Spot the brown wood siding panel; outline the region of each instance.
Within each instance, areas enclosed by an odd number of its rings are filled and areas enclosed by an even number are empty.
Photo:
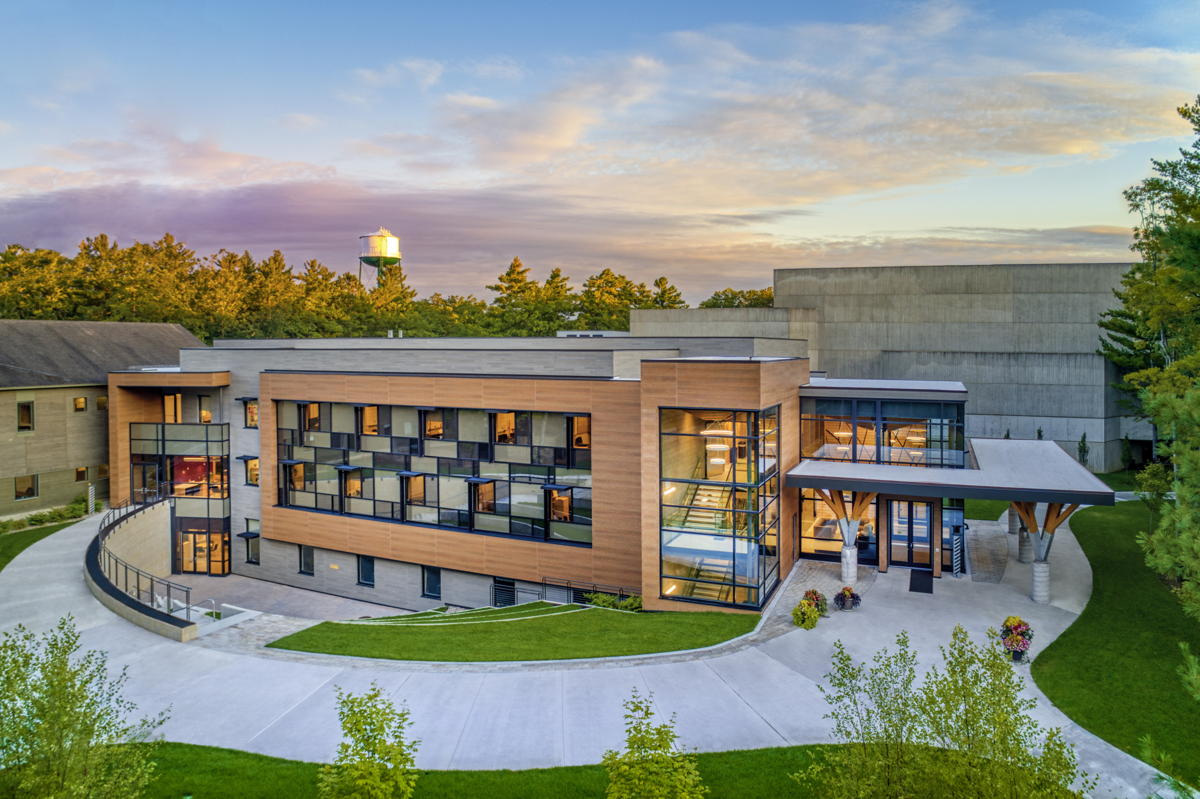
[[[356,376],[276,373],[260,376],[262,528],[264,537],[452,569],[534,581],[549,577],[592,583],[638,586],[640,577],[639,547],[641,528],[638,507],[640,488],[636,443],[630,440],[639,412],[639,384],[635,381],[568,381],[434,377]],[[276,507],[278,472],[274,433],[274,402],[275,398],[336,402],[377,402],[401,405],[434,405],[470,408],[503,408],[591,413],[593,429],[593,544],[591,548],[544,543]]]
[[[109,385],[135,388],[139,387],[154,388],[188,388],[219,387],[229,386],[231,376],[229,371],[206,372],[115,372],[109,374]]]
[[[110,374],[108,390],[108,421],[109,503],[116,504],[128,500],[130,495],[130,424],[136,422],[163,422],[161,393],[155,390],[119,387],[117,383],[118,374]]]

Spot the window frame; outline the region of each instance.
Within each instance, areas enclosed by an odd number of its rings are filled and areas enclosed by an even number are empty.
[[[84,466],[85,467],[75,467],[75,473],[74,482],[78,483],[80,482],[88,482],[88,467]],[[79,475],[82,471],[82,477]]]
[[[246,429],[259,429],[259,418],[260,407],[257,399],[246,399],[242,401],[243,407],[243,427]],[[255,423],[253,424],[250,423],[250,410],[253,406]]]
[[[22,475],[14,476],[13,480],[14,492],[14,500],[15,502],[39,498],[40,494],[40,482],[39,475],[35,473],[30,475]],[[17,496],[17,480],[30,479],[32,493],[25,496]]]
[[[96,398],[96,410],[106,412],[108,408],[108,395],[98,395]]]
[[[256,487],[260,485],[261,477],[261,459],[257,457],[247,458],[242,460],[244,471],[244,485]],[[254,464],[254,480],[251,480],[251,464]]]
[[[421,587],[422,591],[421,596],[425,598],[441,600],[442,596],[442,570],[440,567],[425,565],[421,565]],[[436,582],[436,591],[429,591],[430,587],[431,577],[433,582]]]
[[[315,548],[309,545],[298,544],[298,574],[308,576],[314,576],[315,572]],[[306,564],[307,559],[307,569],[305,568]]]
[[[34,432],[36,429],[36,413],[35,400],[17,401],[17,421],[16,432]],[[21,415],[23,409],[28,409],[28,420],[27,424],[22,424]]]
[[[245,563],[251,565],[261,565],[261,519],[244,518],[244,532],[249,533],[257,533],[253,536],[246,536],[245,539],[246,544]]]
[[[77,413],[88,411],[88,398],[85,396],[78,396],[73,398],[73,411]]]
[[[363,587],[374,588],[376,584],[375,577],[375,560],[374,556],[362,555],[356,555],[356,573],[357,585]],[[369,580],[364,578],[364,566],[370,572],[369,576]]]

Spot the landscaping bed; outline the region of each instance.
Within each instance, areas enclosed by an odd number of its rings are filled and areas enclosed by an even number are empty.
[[[67,522],[40,527],[22,529],[14,532],[0,533],[0,571],[26,548],[49,535],[75,523],[73,520]]]
[[[1182,662],[1178,642],[1189,642],[1194,652],[1200,652],[1200,624],[1185,616],[1178,601],[1165,584],[1146,565],[1135,535],[1149,525],[1149,514],[1142,502],[1122,502],[1113,507],[1092,507],[1079,512],[1071,519],[1071,528],[1089,560],[1093,571],[1093,591],[1087,606],[1077,620],[1033,661],[1032,674],[1039,687],[1061,710],[1086,729],[1131,754],[1138,754],[1138,738],[1149,733],[1158,747],[1173,756],[1175,776],[1190,781],[1200,778],[1200,704],[1188,696],[1176,671]]]
[[[760,617],[756,614],[735,614],[719,612],[675,612],[637,613],[582,606],[539,602],[513,607],[480,609],[452,614],[433,611],[407,616],[349,622],[323,622],[272,642],[270,647],[329,654],[406,660],[471,662],[521,660],[551,660],[644,654],[706,647],[751,632]]]

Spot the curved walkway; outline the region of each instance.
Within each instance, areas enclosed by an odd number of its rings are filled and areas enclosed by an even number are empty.
[[[67,613],[75,615],[84,647],[107,650],[112,666],[129,668],[126,696],[147,713],[171,707],[171,719],[162,731],[169,740],[234,748],[315,762],[332,758],[340,735],[334,705],[334,685],[357,691],[373,681],[411,709],[420,767],[442,769],[514,769],[598,762],[604,750],[622,745],[622,702],[633,688],[652,692],[659,713],[676,715],[683,745],[709,751],[827,742],[825,706],[817,685],[827,670],[833,642],[840,638],[857,658],[865,658],[907,629],[923,665],[929,665],[957,622],[977,636],[1009,614],[1023,615],[1036,627],[1039,651],[1071,623],[1090,595],[1091,573],[1085,557],[1068,529],[1060,529],[1053,559],[1053,604],[1041,607],[1028,599],[1029,566],[1015,562],[1015,539],[1002,582],[993,584],[946,577],[935,582],[934,595],[910,593],[905,570],[877,575],[858,613],[835,613],[812,631],[794,630],[736,648],[671,657],[582,664],[416,664],[257,649],[239,645],[230,630],[186,644],[164,640],[109,613],[88,592],[82,581],[82,554],[99,521],[94,517],[47,537],[22,553],[0,573],[0,630],[22,623],[34,630],[46,629]],[[1099,795],[1143,797],[1151,793],[1153,770],[1070,722],[1027,680],[1040,722],[1061,727],[1078,751],[1082,768],[1104,776]],[[289,621],[276,616],[258,618],[265,623]]]

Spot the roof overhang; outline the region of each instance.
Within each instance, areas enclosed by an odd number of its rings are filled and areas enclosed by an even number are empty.
[[[971,439],[973,468],[958,469],[816,460],[805,460],[785,474],[785,484],[790,487],[862,491],[904,496],[988,499],[1097,505],[1113,505],[1115,500],[1114,492],[1053,442],[998,439]]]

